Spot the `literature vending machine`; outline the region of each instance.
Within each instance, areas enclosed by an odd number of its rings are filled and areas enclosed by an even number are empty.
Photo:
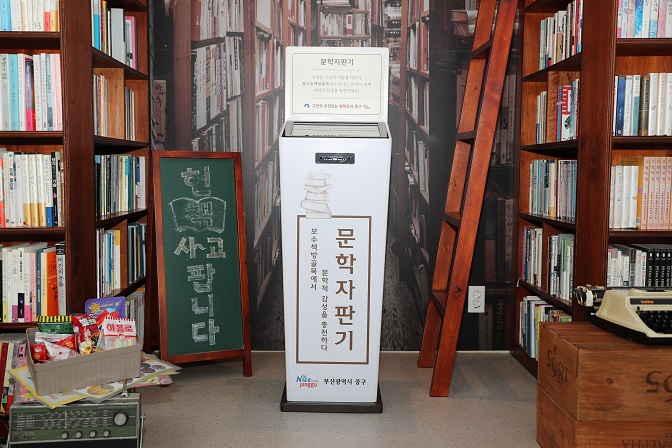
[[[281,411],[382,413],[382,403],[378,389],[378,374],[390,172],[391,142],[387,119],[389,49],[385,48],[344,48],[288,47],[286,57],[285,125],[280,137],[279,150],[282,237],[286,366],[286,385],[281,404]]]

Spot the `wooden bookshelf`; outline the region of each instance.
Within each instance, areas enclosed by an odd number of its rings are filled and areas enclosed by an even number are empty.
[[[672,67],[668,39],[652,38],[617,38],[618,3],[605,4],[584,1],[580,51],[545,68],[540,68],[540,38],[541,20],[553,16],[556,11],[567,8],[569,1],[540,1],[528,0],[520,11],[523,24],[520,91],[521,109],[515,169],[516,224],[518,237],[514,242],[514,255],[518,278],[522,277],[523,227],[528,226],[541,227],[544,241],[550,236],[562,233],[574,234],[573,279],[572,286],[591,285],[606,285],[608,272],[607,253],[610,244],[661,243],[669,240],[670,229],[644,230],[609,229],[611,166],[621,164],[624,158],[635,156],[671,156],[670,146],[664,143],[670,137],[614,137],[614,77],[620,75],[643,75],[655,72],[669,72]],[[575,220],[567,220],[532,212],[529,198],[530,162],[535,159],[561,160],[568,159],[577,161]],[[544,90],[548,91],[549,99],[554,88],[575,76],[580,80],[575,139],[557,142],[551,130],[547,130],[546,143],[536,143],[536,97]],[[535,286],[523,281],[515,288],[513,306],[516,311],[516,323],[520,318],[519,305],[525,296],[534,295],[566,311],[576,321],[585,320],[589,311],[573,301],[560,300],[549,293],[548,250],[545,246],[542,255],[541,283]],[[536,361],[524,352],[526,348],[517,343],[513,353],[532,371],[536,373]],[[518,340],[516,324],[514,340]],[[547,116],[555,113],[549,110]]]
[[[60,32],[23,31],[19,32],[0,32],[2,52],[32,54],[48,53],[60,55],[62,130],[46,131],[0,131],[0,146],[15,153],[48,154],[53,151],[60,153],[62,169],[62,224],[55,227],[4,227],[0,229],[0,242],[6,247],[22,242],[46,242],[50,245],[65,241],[65,314],[84,311],[84,303],[88,298],[99,297],[98,262],[95,240],[96,229],[116,230],[121,239],[120,256],[116,264],[121,274],[118,282],[106,295],[128,295],[151,280],[151,205],[149,159],[149,76],[147,0],[112,0],[107,2],[109,8],[123,8],[123,17],[132,17],[136,25],[135,36],[137,43],[135,62],[120,61],[92,46],[92,10],[90,1],[76,7],[60,1]],[[94,168],[94,158],[110,154],[144,157],[144,191],[135,190],[144,197],[145,204],[141,205],[133,199],[121,210],[102,215],[97,208],[97,178]],[[146,273],[137,278],[129,278],[128,245],[129,225],[140,223],[147,226],[146,253]],[[104,109],[108,125],[104,137],[95,134],[93,115],[96,111],[93,89],[93,76],[102,74],[108,78],[108,96]],[[0,331],[20,330],[35,324],[28,320],[23,324],[8,322],[0,323]],[[134,108],[126,98],[132,93]]]

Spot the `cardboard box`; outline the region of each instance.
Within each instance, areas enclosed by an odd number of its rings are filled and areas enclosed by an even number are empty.
[[[669,346],[651,346],[633,342],[599,328],[588,322],[549,322],[540,324],[538,384],[577,421],[668,422],[668,429],[672,429],[672,387],[672,351]]]
[[[143,343],[139,337],[135,345],[77,357],[65,360],[39,364],[35,364],[30,355],[28,365],[35,388],[38,395],[43,395],[71,390],[140,376],[141,355]],[[28,328],[26,332],[29,344],[35,344],[36,328]]]
[[[630,447],[667,447],[672,443],[672,421],[630,421],[626,422],[618,421],[580,421],[575,418],[555,400],[539,384],[537,400],[537,426],[536,439],[541,448],[572,448],[576,447],[597,448]]]

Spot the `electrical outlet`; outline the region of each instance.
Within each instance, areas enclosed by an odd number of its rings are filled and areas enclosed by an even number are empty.
[[[485,313],[485,286],[468,286],[468,313]]]

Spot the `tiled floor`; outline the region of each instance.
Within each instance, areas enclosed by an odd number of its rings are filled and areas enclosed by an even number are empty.
[[[284,385],[284,352],[253,352],[253,376],[244,378],[240,361],[183,366],[180,374],[173,376],[174,383],[167,387],[149,387],[141,389],[143,410],[146,415],[143,448],[189,447],[308,447],[313,448],[348,447],[402,447],[406,448],[441,447],[525,448],[538,446],[535,441],[536,380],[506,352],[458,353],[449,398],[431,398],[428,393],[432,370],[416,368],[417,352],[385,352],[381,353],[380,388],[384,407],[383,414],[326,414],[281,412],[279,405]]]

